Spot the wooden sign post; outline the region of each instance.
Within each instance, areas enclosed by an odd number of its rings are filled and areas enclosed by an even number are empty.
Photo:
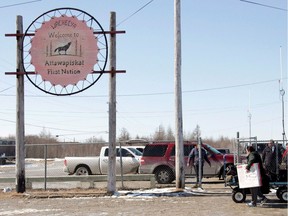
[[[22,193],[26,191],[25,184],[25,147],[24,140],[25,136],[24,127],[24,73],[18,73],[16,81],[16,92],[17,90],[16,99],[16,190],[18,193]],[[17,64],[17,72],[24,72],[23,66],[22,55],[22,44],[23,36],[18,36],[17,39],[17,60],[16,58]],[[17,16],[16,24],[16,28],[17,34],[23,34],[23,21],[22,16]]]

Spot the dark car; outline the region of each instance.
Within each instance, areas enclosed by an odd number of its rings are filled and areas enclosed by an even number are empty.
[[[0,165],[5,165],[7,160],[14,160],[15,158],[15,141],[13,140],[0,140]]]

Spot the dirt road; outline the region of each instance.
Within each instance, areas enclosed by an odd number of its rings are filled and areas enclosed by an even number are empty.
[[[117,195],[108,196],[105,189],[85,189],[63,190],[52,190],[46,191],[34,190],[28,191],[24,194],[18,194],[14,192],[4,193],[0,192],[0,215],[22,215],[36,216],[43,215],[74,216],[79,215],[83,216],[114,215],[132,216],[137,215],[152,215],[154,216],[163,215],[167,216],[172,215],[193,215],[202,216],[219,215],[223,216],[252,215],[287,216],[287,203],[281,203],[273,192],[266,196],[269,198],[269,202],[261,207],[251,208],[247,207],[245,203],[238,204],[233,202],[231,198],[231,189],[218,184],[219,185],[203,185],[204,190],[192,189],[188,186],[184,192],[176,192],[173,187],[150,190],[144,189],[138,190],[118,191]],[[247,194],[247,203],[252,198]]]

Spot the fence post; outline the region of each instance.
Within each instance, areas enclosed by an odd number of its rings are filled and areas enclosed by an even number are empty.
[[[32,181],[30,181],[27,177],[26,179],[26,183],[25,187],[28,189],[32,189]]]
[[[198,171],[199,180],[198,184],[199,183],[198,187],[202,188],[202,141],[201,137],[199,137],[198,142],[198,147],[199,161],[198,166],[199,164]]]
[[[44,169],[44,189],[46,192],[47,186],[47,144],[45,144],[44,147],[44,164],[45,162]]]
[[[237,152],[236,163],[238,164],[240,160],[240,135],[238,131],[237,133],[237,144],[236,142],[237,146]]]
[[[122,148],[121,141],[119,142],[119,146],[120,156],[119,154],[120,158],[120,166],[121,178],[121,182],[122,188],[124,188],[123,177],[123,163],[122,152]],[[116,155],[117,157],[117,154]]]

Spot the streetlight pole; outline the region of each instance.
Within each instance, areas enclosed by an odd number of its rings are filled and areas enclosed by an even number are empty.
[[[282,101],[282,134],[283,144],[284,146],[285,138],[285,118],[284,120],[285,116],[284,101],[285,90],[282,88],[280,91],[280,93]]]

